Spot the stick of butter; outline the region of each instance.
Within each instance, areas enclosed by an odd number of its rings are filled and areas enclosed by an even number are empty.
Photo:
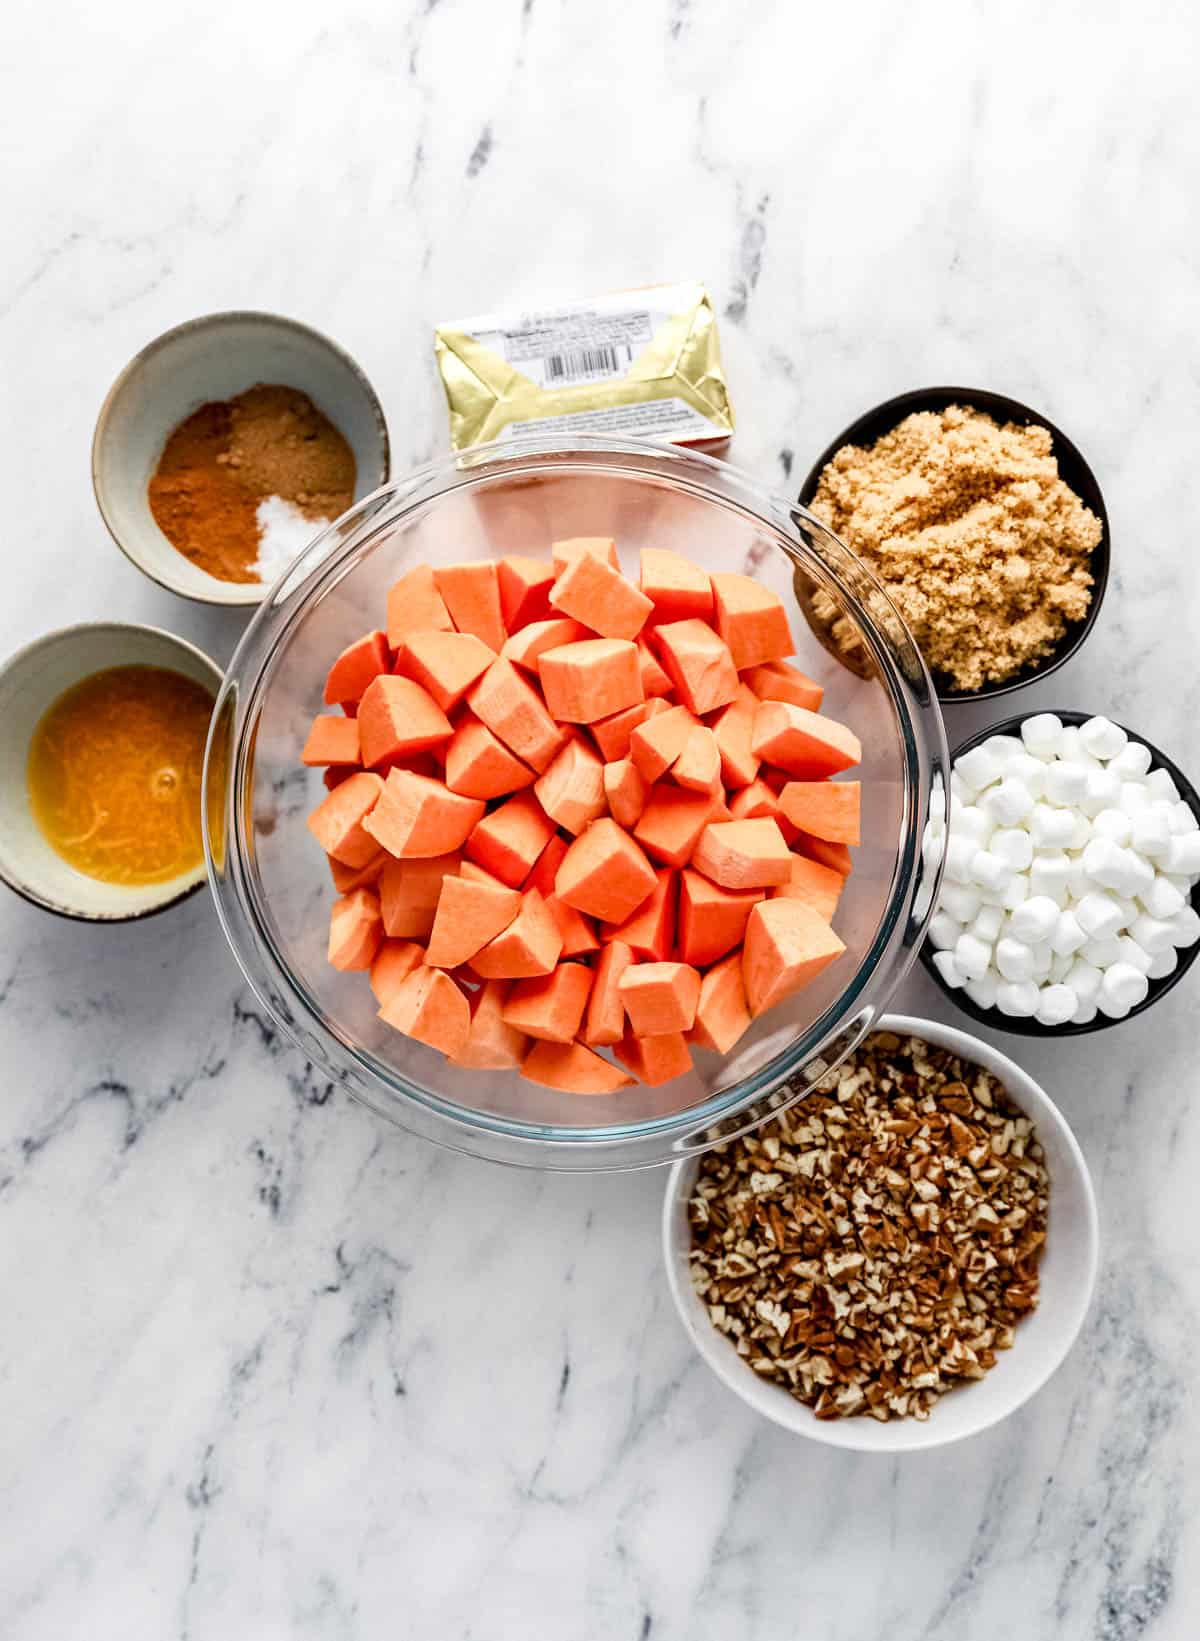
[[[616,293],[542,309],[477,317],[439,326],[435,332],[435,353],[449,408],[452,446],[457,449],[532,432],[631,435],[688,444],[727,439],[734,425],[721,360],[715,313],[703,284],[683,283]]]

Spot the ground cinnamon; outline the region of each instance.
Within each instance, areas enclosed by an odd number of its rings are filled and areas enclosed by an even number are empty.
[[[244,583],[261,580],[257,565],[263,537],[256,510],[267,497],[282,497],[316,525],[339,516],[353,500],[356,473],[354,455],[342,434],[303,392],[284,386],[260,384],[225,402],[206,403],[179,425],[169,437],[148,488],[149,505],[157,523],[175,547],[206,573],[224,581]]]

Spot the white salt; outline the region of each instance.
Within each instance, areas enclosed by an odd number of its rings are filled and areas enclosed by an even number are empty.
[[[292,562],[331,521],[323,518],[311,519],[293,504],[278,496],[269,496],[260,501],[256,514],[260,538],[257,558],[254,567],[259,579],[265,584],[273,584]]]

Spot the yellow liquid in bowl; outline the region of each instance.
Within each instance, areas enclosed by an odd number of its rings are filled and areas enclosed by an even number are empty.
[[[195,869],[203,860],[200,802],[203,754],[214,697],[202,686],[169,669],[145,666],[122,666],[95,673],[65,692],[42,717],[31,740],[27,771],[30,804],[38,827],[54,850],[78,871],[105,883],[135,886],[165,882]]]

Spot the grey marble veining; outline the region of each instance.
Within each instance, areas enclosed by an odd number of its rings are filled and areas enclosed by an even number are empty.
[[[568,1179],[509,1172],[429,1149],[347,1103],[264,1022],[228,956],[206,896],[143,926],[84,930],[0,899],[0,1041],[6,1073],[0,1125],[0,1634],[15,1641],[413,1637],[421,1641],[1044,1641],[1189,1641],[1200,1631],[1195,1178],[1200,1167],[1195,984],[1148,1016],[1065,1049],[1006,1040],[1073,1121],[1100,1190],[1105,1256],[1099,1297],[1079,1348],[1020,1416],[963,1446],[884,1464],[787,1439],[734,1402],[687,1350],[658,1268],[658,1176]],[[1070,669],[1023,700],[1109,710],[1200,768],[1196,520],[1200,516],[1196,60],[1200,29],[1186,7],[745,5],[716,0],[480,0],[210,7],[117,0],[110,6],[7,14],[0,75],[8,124],[0,262],[0,432],[8,577],[0,624],[4,652],[48,627],[105,613],[171,625],[227,659],[242,620],[180,602],[145,582],[107,541],[90,496],[87,449],[98,402],[131,352],[172,322],[225,305],[283,309],[328,330],[362,361],[386,403],[398,471],[444,449],[447,426],[429,350],[436,320],[517,300],[699,275],[714,291],[739,427],[732,459],[785,487],[848,420],[878,398],[933,379],[996,387],[1043,406],[1094,461],[1113,516],[1114,578],[1094,636]],[[898,995],[910,1013],[945,1010],[919,974]],[[952,739],[986,715],[957,711]]]

